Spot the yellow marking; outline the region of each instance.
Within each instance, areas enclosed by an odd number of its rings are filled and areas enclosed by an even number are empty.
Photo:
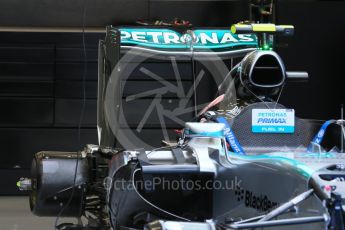
[[[236,32],[236,27],[237,26],[233,25],[231,27],[231,31],[234,35]]]
[[[276,28],[274,24],[252,24],[253,31],[256,32],[275,32],[276,30]]]
[[[292,28],[293,30],[294,26],[292,25],[279,25],[280,27],[287,28]]]

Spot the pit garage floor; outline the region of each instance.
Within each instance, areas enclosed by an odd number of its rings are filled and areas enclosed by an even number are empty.
[[[3,230],[54,230],[55,218],[39,217],[33,215],[30,211],[28,197],[24,196],[19,196],[15,197],[9,196],[0,196],[0,229]],[[76,219],[69,219],[60,219],[66,222],[76,222]]]

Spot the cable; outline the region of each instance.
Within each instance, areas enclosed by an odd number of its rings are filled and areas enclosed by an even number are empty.
[[[59,229],[58,228],[58,224],[59,220],[64,212],[72,202],[73,198],[76,189],[77,171],[78,173],[79,157],[80,152],[79,150],[81,147],[81,129],[82,121],[84,117],[85,108],[86,104],[86,91],[85,82],[87,71],[87,55],[86,51],[85,34],[85,26],[86,14],[87,0],[84,0],[83,4],[82,15],[82,38],[83,52],[84,60],[83,58],[84,65],[82,79],[82,94],[83,92],[82,106],[78,124],[78,139],[77,143],[78,149],[76,158],[76,162],[74,174],[72,191],[70,196],[66,204],[62,207],[55,220],[54,227],[55,230]]]
[[[191,220],[188,219],[174,214],[167,211],[155,205],[146,199],[140,194],[136,188],[135,183],[134,181],[136,172],[141,170],[142,169],[138,168],[134,170],[132,177],[132,185],[134,190],[141,199],[149,205],[158,210],[164,213],[179,219],[190,222]]]
[[[170,149],[178,147],[180,145],[175,145],[171,146],[164,146],[156,148],[151,150],[150,152],[146,153],[147,156],[154,152],[156,152],[158,150],[166,149]]]
[[[344,152],[344,142],[345,136],[344,127],[344,123],[341,124],[342,130],[343,138],[341,138],[341,147],[340,152]],[[343,122],[344,120],[344,108],[342,103],[341,106],[341,114],[340,118]]]
[[[276,107],[281,97],[285,84],[286,83],[284,83],[281,88],[280,91],[280,92],[276,101],[274,109],[276,109]]]
[[[194,99],[194,115],[196,116],[198,115],[197,106],[197,99],[196,82],[196,69],[194,55],[194,44],[196,37],[195,39],[195,34],[192,33],[195,33],[191,31],[190,34],[191,39],[190,46],[191,55],[192,73],[193,81]]]

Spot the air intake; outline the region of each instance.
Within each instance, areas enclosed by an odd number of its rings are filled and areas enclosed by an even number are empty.
[[[236,73],[236,77],[237,93],[240,98],[252,98],[256,96],[265,96],[269,97],[273,99],[278,94],[280,89],[285,82],[286,78],[286,74],[285,67],[281,59],[278,54],[273,51],[263,51],[259,50],[253,52],[249,54],[242,60]]]

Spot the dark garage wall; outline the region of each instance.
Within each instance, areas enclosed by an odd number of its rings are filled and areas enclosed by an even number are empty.
[[[172,20],[172,18],[179,17],[191,21],[197,26],[218,26],[221,24],[233,22],[234,19],[238,20],[244,13],[247,14],[247,5],[246,1],[221,0],[193,0],[191,1],[171,0],[72,0],[62,0],[58,1],[52,0],[33,0],[24,2],[20,0],[1,0],[0,26],[67,26],[72,27],[81,26],[83,3],[87,1],[87,13],[86,26],[98,27],[110,24],[133,24],[138,18],[145,19],[149,18],[154,19],[160,18]]]
[[[81,34],[77,33],[6,33],[2,32],[0,38],[0,143],[1,149],[0,174],[8,179],[0,181],[0,193],[15,193],[15,181],[20,177],[28,174],[33,154],[38,151],[47,150],[78,151],[78,133],[77,129],[82,103],[81,83],[83,66],[83,58],[81,46]],[[86,77],[86,83],[87,95],[85,115],[82,123],[81,136],[81,143],[97,143],[96,121],[97,51],[97,42],[104,34],[87,34],[88,73]]]
[[[345,103],[344,77],[345,77],[344,59],[343,55],[344,51],[345,32],[344,28],[345,24],[345,1],[336,1],[302,2],[279,1],[277,13],[279,23],[284,24],[290,23],[296,26],[296,32],[294,37],[288,39],[289,45],[289,49],[284,48],[279,50],[286,63],[287,68],[293,70],[304,70],[309,72],[310,76],[310,81],[306,84],[299,84],[290,85],[286,88],[282,97],[282,103],[295,107],[297,114],[303,117],[310,117],[318,119],[340,118],[340,105]]]

